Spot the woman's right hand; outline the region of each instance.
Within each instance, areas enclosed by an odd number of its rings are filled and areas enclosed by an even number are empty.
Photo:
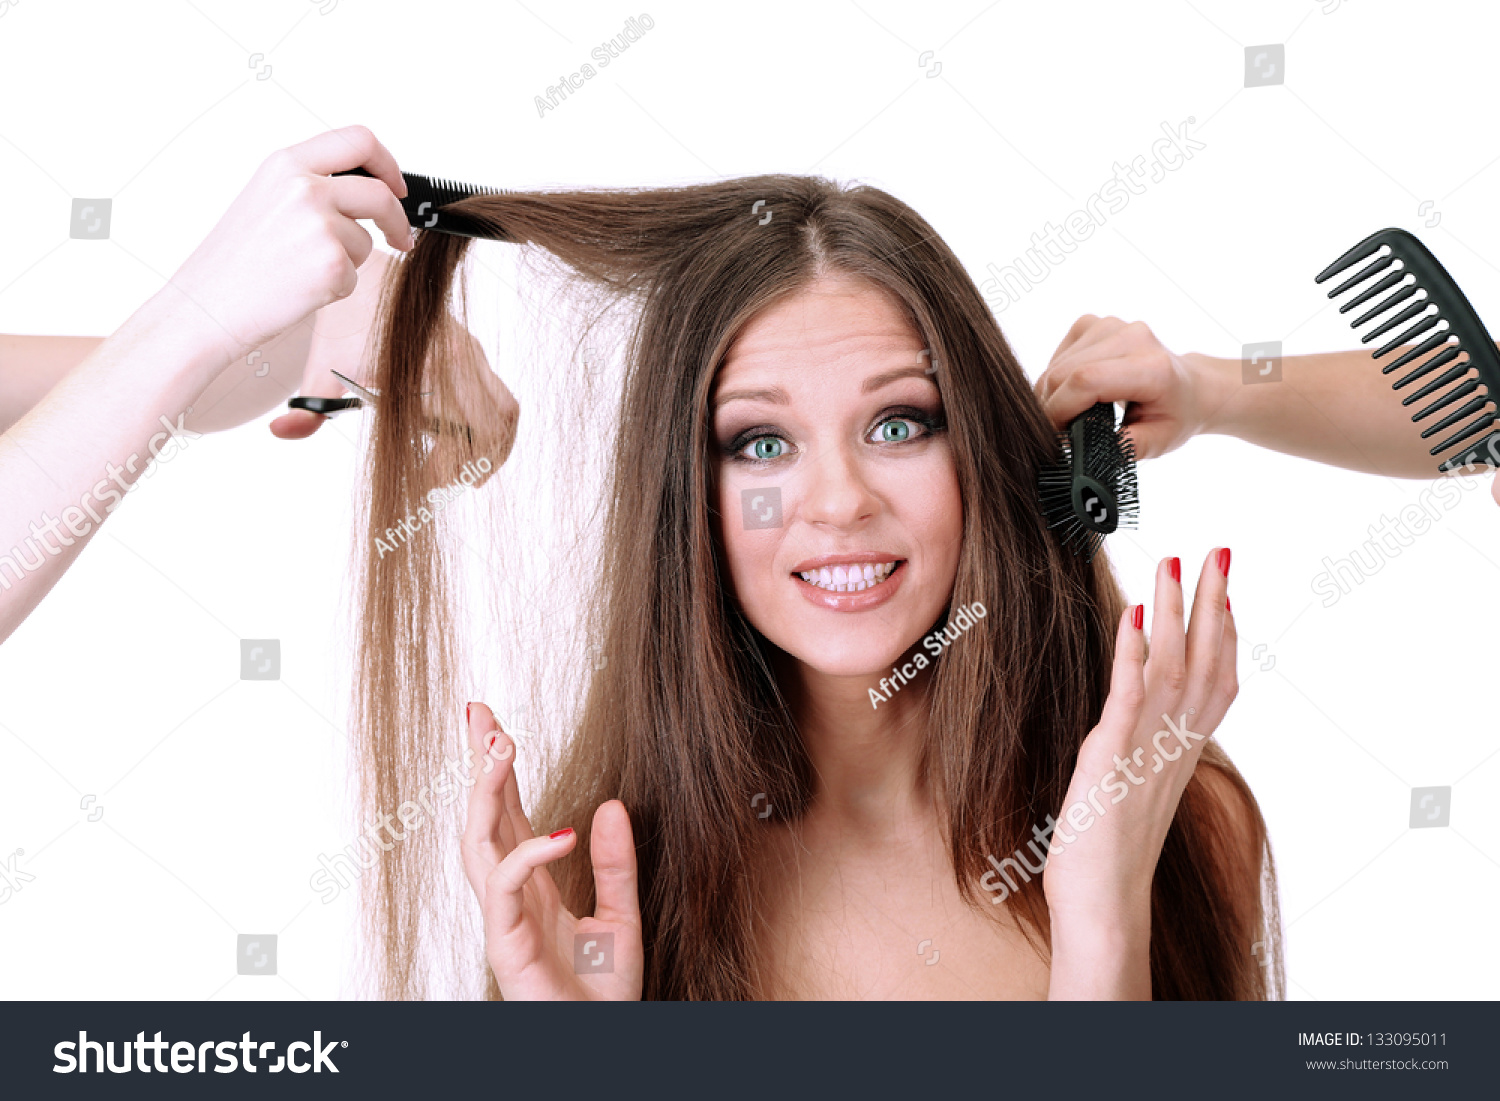
[[[465,871],[483,909],[487,959],[505,1000],[634,1000],[642,996],[643,956],[636,878],[636,857],[628,814],[619,800],[602,803],[593,818],[590,848],[596,889],[595,916],[577,918],[566,909],[545,865],[570,854],[577,841],[572,828],[535,838],[521,804],[514,772],[515,747],[484,703],[473,703],[468,710],[469,742],[489,770],[480,769],[472,786],[462,852]],[[601,962],[611,970],[594,970]],[[612,942],[612,959],[605,945]]]
[[[326,305],[353,293],[358,270],[373,249],[373,240],[356,219],[373,219],[393,249],[408,250],[414,242],[399,200],[407,191],[394,158],[365,126],[352,126],[330,131],[269,155],[199,247],[189,256],[159,295],[174,294],[170,307],[201,336],[219,368],[229,365]],[[374,177],[331,175],[360,165],[368,169]]]

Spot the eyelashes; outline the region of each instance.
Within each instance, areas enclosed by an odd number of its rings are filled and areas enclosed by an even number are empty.
[[[897,406],[883,410],[871,425],[865,436],[866,441],[884,447],[899,447],[919,442],[944,431],[947,427],[945,417],[913,406]],[[730,461],[755,466],[764,466],[786,457],[790,452],[790,444],[782,429],[775,425],[764,424],[745,428],[721,448],[724,457]],[[922,432],[897,440],[870,441],[869,437],[877,430],[893,422],[909,422],[918,426]],[[750,446],[761,441],[773,441],[782,446],[775,455],[752,456],[745,453]]]

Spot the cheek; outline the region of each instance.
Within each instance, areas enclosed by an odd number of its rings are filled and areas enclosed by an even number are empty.
[[[964,526],[963,505],[956,470],[946,448],[931,465],[903,484],[900,507],[908,530],[922,549],[930,570],[941,577],[934,577],[951,584],[955,576]]]
[[[781,529],[781,501],[778,487],[753,484],[736,484],[736,479],[720,474],[718,490],[719,524],[718,532],[724,552],[728,576],[725,580],[730,592],[743,606],[752,602],[758,586],[764,588],[772,575],[771,567],[779,544]]]

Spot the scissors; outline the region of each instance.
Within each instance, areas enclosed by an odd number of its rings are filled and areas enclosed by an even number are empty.
[[[357,396],[342,398],[312,397],[297,396],[288,400],[288,407],[292,409],[303,409],[327,417],[332,417],[348,410],[377,405],[380,400],[379,392],[365,387],[335,370],[330,370],[331,374]],[[471,445],[473,441],[472,427],[452,421],[439,421],[437,417],[429,418],[424,430],[427,435],[438,436],[446,429],[450,432],[461,432]],[[431,391],[418,395],[422,397],[430,396]]]

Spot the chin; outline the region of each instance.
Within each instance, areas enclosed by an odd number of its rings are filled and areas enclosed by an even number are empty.
[[[945,599],[929,595],[920,572],[908,577],[907,561],[901,560],[901,568],[873,590],[829,593],[815,590],[799,576],[789,576],[783,584],[759,585],[741,605],[752,625],[776,647],[817,673],[831,677],[862,678],[878,683],[913,648],[941,615]]]
[[[825,676],[868,679],[874,682],[887,675],[916,640],[920,633],[908,638],[891,633],[887,638],[882,631],[882,637],[873,638],[866,635],[846,640],[831,639],[827,637],[810,637],[805,634],[782,641],[772,639],[779,647],[810,669]]]
[[[929,615],[906,608],[856,615],[832,615],[804,607],[787,608],[774,624],[756,625],[771,642],[809,668],[825,676],[867,678],[874,682],[887,675],[920,640],[941,613],[941,605],[935,605]]]

